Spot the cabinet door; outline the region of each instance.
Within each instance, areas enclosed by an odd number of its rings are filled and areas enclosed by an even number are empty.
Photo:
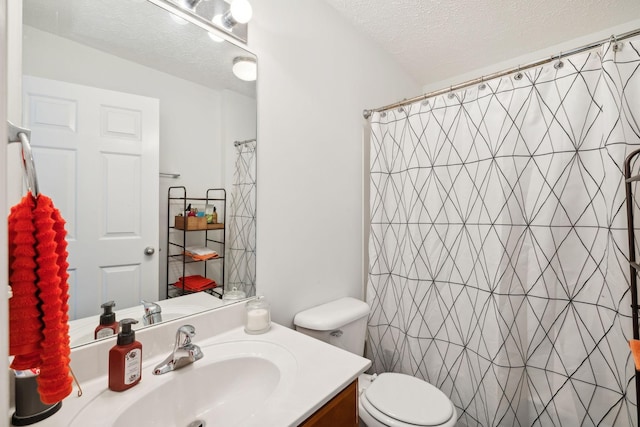
[[[330,401],[317,411],[300,425],[303,427],[358,427],[358,421],[357,380],[348,386]]]

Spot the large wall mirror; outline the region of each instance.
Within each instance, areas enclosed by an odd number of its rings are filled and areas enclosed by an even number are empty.
[[[216,37],[206,26],[173,13],[170,4],[161,0],[23,0],[23,125],[32,130],[32,146],[42,194],[51,197],[67,222],[69,249],[71,346],[93,340],[102,304],[113,299],[118,317],[143,318],[143,300],[160,304],[164,321],[223,305],[229,301],[219,297],[233,286],[251,297],[255,292],[255,244],[256,82],[238,79],[231,70],[236,58],[251,58],[255,63],[255,56],[233,43]],[[171,242],[186,236],[180,247],[209,247],[199,231],[185,233],[173,227],[175,216],[187,216],[183,201],[167,197],[171,187],[183,187],[189,198],[205,198],[208,189],[224,189],[224,198],[213,203],[225,226],[214,239],[226,245],[212,248],[218,257],[203,274],[203,262],[183,262],[182,253],[171,249]],[[181,277],[206,276],[216,281],[218,294],[176,291],[175,284]],[[211,207],[207,201],[191,200],[187,202],[202,212]]]

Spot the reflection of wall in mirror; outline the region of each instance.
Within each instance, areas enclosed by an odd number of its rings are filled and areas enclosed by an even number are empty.
[[[180,179],[161,178],[160,183],[159,213],[160,217],[159,244],[163,251],[155,253],[166,253],[166,189],[172,185],[185,185],[191,194],[204,194],[206,188],[217,187],[231,188],[226,176],[231,176],[233,169],[233,160],[228,164],[220,163],[215,159],[228,159],[233,153],[233,139],[255,138],[256,126],[256,100],[231,91],[217,91],[100,51],[25,25],[23,47],[23,73],[26,74],[158,98],[160,102],[160,172],[180,173]],[[166,297],[166,259],[160,255],[160,298]]]

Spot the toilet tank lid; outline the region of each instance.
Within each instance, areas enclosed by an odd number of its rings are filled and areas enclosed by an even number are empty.
[[[360,300],[350,297],[346,297],[317,306],[316,306],[298,313],[294,316],[294,324],[303,328],[320,331],[326,331],[340,328],[352,322],[360,319],[368,315],[369,311],[368,304]]]

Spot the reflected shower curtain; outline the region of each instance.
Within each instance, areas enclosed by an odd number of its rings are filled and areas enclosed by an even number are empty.
[[[231,200],[228,255],[230,266],[227,289],[235,288],[245,291],[248,296],[255,295],[255,275],[256,211],[256,142],[254,140],[236,146],[237,152]]]
[[[461,426],[623,426],[636,425],[634,371],[627,340],[632,336],[628,275],[625,200],[622,164],[627,153],[640,145],[640,41],[625,41],[622,51],[615,53],[609,43],[594,51],[561,59],[563,67],[551,64],[521,73],[520,80],[511,75],[453,94],[445,95],[371,116],[371,224],[367,300],[370,306],[368,354],[376,372],[402,372],[422,378],[439,387],[455,404]]]

